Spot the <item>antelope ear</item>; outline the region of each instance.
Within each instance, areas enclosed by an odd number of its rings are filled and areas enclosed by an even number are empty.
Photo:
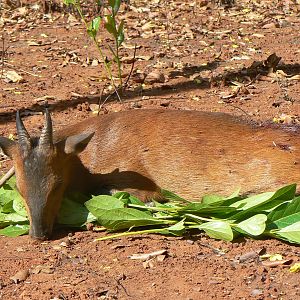
[[[16,142],[13,141],[5,137],[0,137],[0,146],[3,151],[5,155],[9,156],[12,160],[13,157],[13,153],[15,148]]]
[[[94,134],[94,131],[93,133],[81,134],[76,135],[68,137],[65,141],[65,143],[64,150],[66,154],[77,154],[83,151],[90,141]]]

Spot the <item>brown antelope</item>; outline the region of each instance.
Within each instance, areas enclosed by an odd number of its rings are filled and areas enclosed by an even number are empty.
[[[190,111],[141,110],[127,111],[91,118],[77,124],[58,131],[53,134],[50,113],[46,110],[46,122],[39,139],[30,137],[18,113],[16,120],[18,143],[1,136],[0,145],[5,153],[13,159],[18,189],[25,201],[31,223],[30,236],[39,239],[49,238],[64,193],[69,191],[98,192],[109,192],[119,190],[127,191],[146,201],[161,198],[160,188],[168,189],[188,199],[199,199],[203,194],[214,193],[229,194],[239,187],[244,194],[273,190],[284,184],[300,182],[300,175],[298,163],[300,156],[298,129],[281,129],[270,126],[262,127],[225,114]]]

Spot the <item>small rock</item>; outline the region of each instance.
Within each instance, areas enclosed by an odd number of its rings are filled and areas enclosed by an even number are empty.
[[[91,64],[92,67],[98,66],[99,64],[98,60],[96,59],[94,59]]]
[[[168,100],[164,101],[163,100],[160,104],[160,106],[164,107],[168,107],[169,106],[171,102]]]
[[[146,75],[144,73],[138,72],[136,73],[134,73],[131,77],[132,80],[137,83],[143,83],[145,81]]]
[[[163,83],[165,82],[165,78],[164,74],[158,71],[154,71],[150,72],[147,76],[146,75],[145,82],[150,83]]]
[[[252,251],[247,253],[246,253],[242,255],[238,258],[238,261],[241,263],[243,263],[247,261],[253,261],[253,260],[258,258],[258,253],[254,251]]]

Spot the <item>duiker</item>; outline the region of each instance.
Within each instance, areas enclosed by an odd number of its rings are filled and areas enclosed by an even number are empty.
[[[77,190],[85,192],[110,192],[120,190],[127,191],[146,201],[161,198],[161,188],[168,189],[188,199],[199,199],[203,194],[214,193],[229,194],[240,186],[243,193],[255,193],[275,189],[287,183],[300,182],[300,173],[298,164],[300,157],[300,141],[297,129],[279,129],[271,126],[267,127],[257,126],[226,114],[189,111],[135,110],[109,114],[92,118],[53,133],[50,113],[46,110],[45,118],[46,122],[39,139],[30,137],[18,113],[16,119],[18,143],[1,136],[0,145],[5,153],[13,159],[18,188],[25,201],[31,223],[30,236],[39,239],[46,239],[50,236],[64,193]]]

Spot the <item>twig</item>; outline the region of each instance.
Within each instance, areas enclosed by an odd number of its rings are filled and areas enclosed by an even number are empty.
[[[106,102],[113,94],[109,94],[105,99],[101,105],[102,106],[98,109],[102,109],[103,106]]]
[[[212,246],[208,243],[204,243],[199,241],[197,241],[197,244],[210,249],[215,253],[223,255],[226,254],[223,252],[225,251],[218,248],[216,248]]]
[[[20,69],[13,65],[6,62],[3,63],[8,66],[16,69],[26,74],[36,77],[41,77],[40,75],[34,74],[29,72],[22,69]]]
[[[252,120],[252,118],[250,114],[249,114],[243,109],[230,103],[225,103],[228,105],[234,108],[234,109],[238,109],[239,110],[243,113],[249,118]]]
[[[12,167],[0,180],[0,188],[13,176],[15,172],[14,167]]]
[[[133,59],[132,66],[131,64],[131,69],[126,81],[123,88],[126,89],[128,83],[133,71],[135,62],[136,61],[135,59],[136,55],[137,45],[135,44]]]
[[[99,116],[100,110],[102,107],[104,103],[103,104],[102,103],[100,107],[100,103],[102,99],[102,97],[105,87],[103,87],[101,91],[101,92],[98,102],[98,111],[97,116]]]
[[[2,36],[2,46],[1,61],[1,78],[3,78],[4,70],[4,61],[5,51],[4,36]]]
[[[115,280],[117,284],[117,289],[119,285],[120,286],[121,286],[123,290],[128,297],[132,297],[128,294],[127,290],[121,282],[121,279],[115,279]]]

